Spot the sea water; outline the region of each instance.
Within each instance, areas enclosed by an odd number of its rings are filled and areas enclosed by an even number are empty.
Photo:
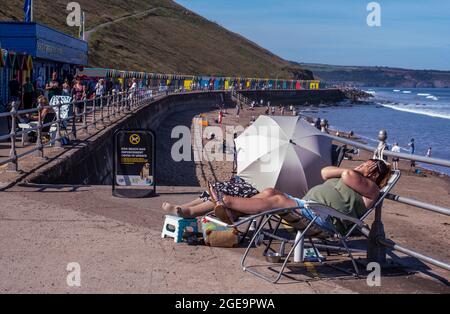
[[[403,152],[409,152],[408,142],[414,137],[416,150],[415,154],[425,156],[429,147],[432,147],[432,157],[450,160],[450,89],[437,89],[409,88],[405,89],[383,88],[367,88],[363,90],[371,92],[374,97],[369,102],[359,105],[352,105],[348,102],[344,102],[333,108],[321,108],[316,112],[306,114],[313,116],[327,119],[331,127],[345,131],[353,131],[367,141],[370,145],[376,146],[377,142],[376,138],[379,130],[384,129],[388,131],[388,143],[391,148],[394,142],[398,142]],[[421,166],[450,175],[450,168],[421,164]]]

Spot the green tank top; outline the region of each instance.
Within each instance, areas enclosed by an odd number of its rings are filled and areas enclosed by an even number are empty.
[[[314,187],[305,195],[304,199],[317,202],[333,208],[342,213],[359,219],[367,210],[364,203],[362,195],[361,195],[343,183],[342,179],[337,178],[333,178],[320,185]],[[340,233],[345,233],[348,227],[352,225],[352,223],[344,222],[339,219],[333,219],[333,223]]]

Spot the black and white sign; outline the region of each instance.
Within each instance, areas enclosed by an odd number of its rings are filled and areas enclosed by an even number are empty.
[[[115,132],[115,142],[114,149],[115,155],[113,181],[113,193],[116,195],[118,191],[115,186],[124,187],[138,187],[139,189],[137,194],[141,195],[155,190],[155,137],[152,131],[146,130],[120,130]],[[142,190],[146,187],[153,187],[153,190]],[[127,192],[127,196],[132,197],[132,193]],[[144,197],[142,196],[134,196],[137,197]]]

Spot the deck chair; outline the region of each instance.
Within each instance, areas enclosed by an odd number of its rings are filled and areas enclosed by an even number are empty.
[[[57,118],[59,114],[60,126],[60,131],[64,131],[64,136],[61,138],[67,138],[67,132],[68,120],[71,115],[72,110],[72,106],[71,102],[73,97],[67,96],[60,96],[57,98],[55,97],[51,98],[56,100],[51,105],[54,111]],[[56,137],[56,133],[58,129],[56,123],[51,125],[49,132],[52,141],[54,141]]]
[[[21,129],[22,135],[21,143],[23,147],[28,141],[29,143],[29,136],[32,132],[37,133],[38,123],[37,121],[30,121],[32,122],[24,123],[19,123],[18,126]],[[56,118],[56,117],[55,113],[51,112],[46,114],[44,119],[42,122],[43,128],[42,126],[41,135],[45,135],[47,134],[51,136],[51,124]]]
[[[339,145],[331,144],[331,164],[336,167],[340,166],[343,160],[345,155],[349,150],[346,145]],[[244,230],[240,232],[241,237],[240,244],[246,239],[249,232],[252,227],[259,227],[262,220],[261,216],[259,220],[250,221]],[[299,219],[295,217],[291,217],[287,213],[285,219],[291,224],[295,224]],[[309,233],[319,233],[316,231],[314,231],[314,225]]]
[[[386,186],[380,191],[380,195],[376,202],[363,216],[358,219],[344,214],[334,209],[316,202],[306,201],[304,205],[316,215],[314,219],[306,221],[307,219],[299,214],[300,207],[285,208],[269,210],[255,215],[243,217],[233,224],[229,225],[221,221],[211,213],[205,216],[205,219],[219,225],[231,228],[237,228],[242,225],[256,219],[262,219],[247,248],[241,260],[241,265],[244,271],[248,272],[258,277],[273,283],[277,283],[281,278],[289,260],[293,255],[296,250],[300,259],[294,262],[304,262],[303,256],[303,252],[305,245],[305,240],[312,247],[317,257],[320,256],[317,243],[312,239],[315,238],[320,242],[328,238],[334,237],[338,239],[342,246],[335,246],[336,249],[346,252],[352,263],[354,270],[353,276],[358,277],[360,273],[355,260],[347,243],[348,239],[357,228],[361,229],[366,227],[364,221],[378,206],[382,206],[383,201],[398,181],[400,177],[400,171],[392,171],[391,176]],[[283,250],[285,242],[293,245],[284,259],[283,264],[275,277],[269,277],[255,270],[254,267],[246,265],[246,260],[250,251],[260,240],[261,235],[267,236],[269,240],[263,254],[266,255],[272,244],[273,240],[281,241]],[[319,216],[325,219],[332,217],[345,221],[351,225],[346,230],[345,234],[341,234],[334,227],[334,230],[323,230],[323,233],[311,235],[311,231],[321,229],[321,227],[315,223]],[[297,233],[294,241],[277,235],[277,232],[282,222],[289,215],[297,218],[299,223],[292,224]],[[275,220],[277,225],[269,232],[264,231],[264,227]],[[349,272],[335,266],[329,265],[347,273]],[[319,260],[320,264],[324,264],[323,260]]]

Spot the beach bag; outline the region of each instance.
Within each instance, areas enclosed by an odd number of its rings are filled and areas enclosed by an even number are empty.
[[[243,179],[237,176],[236,176],[227,181],[219,181],[212,184],[215,189],[225,195],[236,197],[250,198],[260,192],[250,184]]]
[[[202,226],[203,240],[204,238],[205,245],[213,247],[229,248],[233,248],[238,246],[239,242],[239,236],[238,231],[234,228],[229,228],[217,225],[213,223],[208,221],[204,217],[201,222]]]

